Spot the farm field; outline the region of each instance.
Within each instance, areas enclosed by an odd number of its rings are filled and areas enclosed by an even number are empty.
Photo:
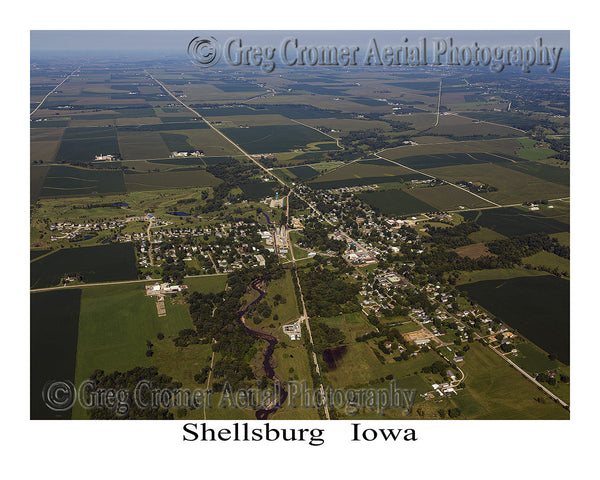
[[[113,281],[132,280],[137,278],[137,270],[135,252],[132,243],[119,243],[99,246],[61,249],[30,264],[31,289],[57,286],[65,275],[81,276],[84,283],[95,283]]]
[[[165,158],[169,156],[170,152],[158,132],[140,132],[118,131],[118,137],[120,150],[124,160],[156,158]]]
[[[240,184],[239,186],[243,192],[245,196],[252,200],[254,200],[274,195],[273,187],[279,184],[275,182],[258,182],[256,183]]]
[[[116,129],[113,127],[70,127],[65,130],[55,160],[58,162],[74,163],[79,162],[89,162],[94,160],[95,156],[100,155],[120,155]]]
[[[475,282],[458,286],[459,290],[464,291],[474,300],[534,343],[550,353],[555,353],[563,363],[569,364],[569,294],[570,282],[550,275],[519,277],[507,280],[492,280]]]
[[[549,217],[515,207],[502,208],[465,212],[461,213],[465,220],[474,222],[483,227],[488,228],[506,236],[522,235],[541,232],[552,233],[565,232],[569,232],[569,225]]]
[[[358,193],[359,198],[368,204],[374,209],[384,214],[395,215],[408,215],[426,212],[435,212],[439,209],[411,195],[404,190],[400,189],[392,189]]]
[[[469,272],[462,272],[456,284],[462,284],[493,280],[507,280],[520,277],[539,276],[547,275],[547,272],[526,269],[524,268],[512,268],[508,269],[492,269],[468,271]]]
[[[460,153],[484,153],[512,155],[520,145],[517,139],[511,138],[507,139],[474,140],[462,141],[454,141],[443,139],[436,143],[431,143],[414,146],[402,146],[389,149],[379,152],[380,156],[393,160],[399,160],[406,157],[422,155],[430,155]]]
[[[301,125],[271,125],[267,126],[259,126],[244,128],[223,128],[221,131],[250,154],[265,153],[283,152],[299,148],[305,148],[308,144],[316,142],[331,142],[330,138],[317,131]],[[338,150],[334,142],[329,149]]]
[[[123,180],[123,174],[121,170],[116,168],[106,169],[89,169],[78,167],[52,165],[46,174],[42,186],[39,192],[39,197],[86,196],[92,194],[121,193],[125,192],[125,184]]]
[[[222,182],[211,174],[200,168],[183,168],[164,172],[140,173],[129,173],[123,176],[125,180],[125,184],[128,192],[150,190],[210,186],[215,186]]]
[[[433,168],[424,170],[426,173],[454,183],[461,181],[480,182],[496,187],[497,191],[482,193],[483,197],[502,204],[511,203],[520,203],[524,201],[532,201],[542,199],[552,199],[569,195],[569,187],[547,181],[494,164],[474,164],[458,166]]]
[[[30,298],[31,315],[30,362],[31,389],[30,394],[30,413],[31,419],[67,419],[71,417],[71,410],[60,412],[50,410],[43,403],[41,394],[48,379],[57,379],[75,381],[75,362],[79,324],[80,300],[82,293],[80,288],[60,291],[31,293]]]
[[[65,129],[63,128],[32,128],[30,131],[30,162],[40,162],[49,163],[54,159],[58,150],[63,133]]]
[[[473,195],[468,192],[450,185],[445,184],[433,187],[422,187],[410,188],[407,192],[412,196],[441,211],[448,210],[455,210],[460,207],[473,208],[487,206],[491,204]]]

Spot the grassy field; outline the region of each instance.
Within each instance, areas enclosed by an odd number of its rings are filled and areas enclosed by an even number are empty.
[[[465,413],[469,413],[469,418],[486,419],[566,419],[570,417],[568,412],[545,396],[530,382],[510,366],[489,348],[477,343],[473,343],[467,355],[465,364],[461,367],[467,376],[466,391],[467,395],[461,394],[452,401]],[[543,404],[535,400],[540,397],[545,399]]]
[[[535,140],[528,138],[523,138],[519,140],[523,146],[517,150],[516,153],[519,157],[529,161],[533,161],[545,159],[553,155],[557,154],[557,152],[549,148],[537,147],[535,146],[537,142]]]
[[[160,331],[167,337],[174,335],[181,329],[193,327],[186,304],[173,303],[167,298],[165,302],[167,316],[158,317],[154,298],[145,296],[144,284],[130,284],[86,288],[82,295],[79,326],[79,334],[77,346],[76,385],[85,380],[96,369],[101,369],[108,373],[117,370],[122,371],[136,367],[152,365],[154,360],[146,355],[146,340],[157,342],[156,336]],[[82,418],[83,410],[74,409],[74,417]]]
[[[566,272],[568,277],[570,273],[570,263],[569,259],[563,258],[556,255],[552,253],[545,251],[541,251],[531,256],[523,258],[523,263],[531,265],[535,267],[539,267],[541,266],[553,269],[557,267],[560,272]]]
[[[326,377],[333,387],[348,387],[367,383],[373,380],[377,380],[392,374],[401,387],[405,381],[413,376],[415,372],[420,372],[422,367],[430,365],[440,357],[431,351],[419,355],[408,360],[397,362],[390,358],[386,358],[386,363],[382,364],[374,354],[370,343],[364,342],[350,344],[347,348],[347,352],[341,360],[337,368],[326,373]],[[423,381],[421,393],[430,390]]]
[[[357,337],[361,336],[375,329],[366,320],[363,314],[359,312],[344,314],[334,317],[323,318],[322,320],[327,326],[332,327],[339,328],[344,334],[347,342],[354,342]]]
[[[195,291],[207,293],[217,293],[225,290],[227,279],[227,275],[213,275],[215,276],[185,278],[184,283],[187,285],[190,292]]]
[[[496,232],[490,229],[485,227],[481,227],[479,231],[471,233],[468,237],[473,241],[477,243],[482,242],[489,242],[495,240],[502,239],[506,239],[507,237]]]
[[[568,232],[560,232],[562,233],[557,233],[550,235],[552,237],[557,239],[560,244],[566,246],[570,246],[570,233]]]

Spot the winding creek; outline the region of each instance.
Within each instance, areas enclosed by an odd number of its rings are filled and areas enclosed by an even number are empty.
[[[286,400],[288,393],[281,381],[275,375],[274,369],[272,365],[272,359],[275,345],[279,342],[274,336],[251,329],[245,323],[244,317],[253,305],[259,302],[264,298],[265,292],[259,286],[264,282],[264,278],[260,278],[251,283],[251,288],[259,293],[258,298],[251,302],[244,308],[238,312],[238,320],[244,327],[247,333],[253,337],[267,341],[268,345],[264,353],[263,364],[263,368],[267,377],[271,379],[274,383],[279,385],[280,398],[275,401],[269,408],[260,409],[255,412],[256,418],[260,420],[267,420],[269,415],[277,411]]]

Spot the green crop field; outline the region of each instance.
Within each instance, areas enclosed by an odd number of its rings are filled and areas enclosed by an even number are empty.
[[[253,154],[258,153],[283,152],[299,148],[304,148],[308,144],[321,141],[329,142],[330,138],[317,131],[302,125],[270,125],[266,126],[257,126],[245,128],[222,128],[224,134],[242,147],[247,152]]]
[[[36,419],[71,418],[71,411],[59,412],[52,411],[45,406],[42,401],[42,392],[46,383],[50,381],[75,381],[75,362],[79,323],[80,300],[82,292],[79,288],[59,291],[31,293],[30,298],[30,332],[31,387],[30,394],[30,418]]]
[[[116,243],[99,246],[62,249],[52,254],[42,258],[30,264],[30,288],[42,288],[56,286],[67,275],[75,276],[80,275],[85,283],[94,283],[111,281],[132,280],[137,278],[137,270],[135,252],[132,243]]]
[[[433,187],[420,187],[408,189],[408,193],[418,199],[434,207],[438,210],[457,210],[460,206],[470,208],[489,206],[489,203],[463,190],[449,185],[445,184]]]
[[[393,189],[391,190],[384,190],[369,192],[363,192],[357,195],[359,198],[368,204],[374,209],[384,214],[395,215],[407,215],[428,212],[438,211],[439,209],[414,197],[405,191],[400,189]]]
[[[320,173],[310,166],[298,166],[296,167],[288,167],[287,170],[290,173],[294,175],[294,176],[303,180],[316,176]]]
[[[465,272],[462,272],[457,283],[461,284],[492,280],[506,280],[519,277],[536,276],[542,276],[547,275],[547,272],[526,269],[524,268],[511,268],[507,269],[495,269],[477,270]]]
[[[425,170],[426,173],[448,181],[454,183],[461,181],[480,182],[496,187],[496,191],[481,194],[480,195],[497,203],[521,203],[525,201],[531,201],[564,197],[570,195],[568,186],[550,182],[512,169],[499,164],[483,164],[463,165],[433,168]]]
[[[442,154],[420,155],[402,158],[399,163],[418,170],[422,169],[444,167],[456,165],[468,165],[484,163],[500,163],[502,164],[509,163],[512,158],[478,152],[474,153],[460,153]]]
[[[189,169],[174,170],[165,172],[137,173],[128,172],[128,174],[124,175],[125,183],[128,192],[138,191],[193,187],[210,186],[217,186],[221,181],[201,168],[194,167]]]
[[[69,128],[65,129],[55,161],[71,163],[80,162],[88,162],[93,161],[96,155],[105,155],[109,154],[118,156],[120,154],[116,129],[113,127],[80,127],[78,128]]]
[[[569,344],[570,328],[570,317],[569,310],[570,298],[569,291],[571,282],[549,275],[538,276],[520,277],[507,280],[491,280],[459,285],[457,289],[467,292],[471,298],[530,340],[549,353],[555,353],[562,362],[569,365],[570,348]]]
[[[275,182],[258,182],[256,183],[240,184],[239,186],[242,190],[245,196],[252,200],[263,198],[269,196],[273,196],[274,192],[273,187],[278,184]]]
[[[569,225],[554,219],[540,215],[535,212],[526,211],[515,207],[503,208],[475,211],[464,212],[460,214],[468,221],[473,221],[479,225],[488,228],[506,236],[521,235],[540,232],[552,233],[565,232],[569,231]]]
[[[532,161],[530,162],[506,163],[503,166],[540,179],[566,186],[570,186],[570,169],[566,168],[562,168],[537,162]]]
[[[118,131],[118,137],[120,150],[124,160],[142,159],[166,157],[172,152],[168,149],[159,133],[146,131],[142,132]]]
[[[187,151],[187,152],[196,150],[193,145],[188,142],[188,138],[186,135],[178,133],[165,133],[161,132],[160,134],[169,151],[178,151]]]
[[[84,196],[92,194],[117,193],[125,193],[125,184],[123,180],[123,172],[119,169],[86,169],[78,167],[60,166],[52,165],[45,177],[39,196],[44,197],[79,196]]]

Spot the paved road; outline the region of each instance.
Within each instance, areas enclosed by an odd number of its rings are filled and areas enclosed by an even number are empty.
[[[72,285],[59,286],[39,288],[37,289],[30,289],[30,293],[34,293],[48,291],[72,288],[83,288],[100,286],[115,285],[119,285],[150,282],[162,282],[161,278],[154,278],[150,279],[140,279],[136,280],[116,281],[110,282],[92,283]],[[224,274],[220,274],[211,274],[189,275],[183,278],[197,278],[204,277],[221,276]]]
[[[36,112],[51,94],[53,93],[68,80],[71,76],[77,72],[78,72],[81,67],[80,65],[77,69],[72,72],[61,82],[55,87],[47,94],[30,114],[30,118]]]
[[[511,365],[524,376],[542,390],[548,395],[555,400],[562,406],[568,408],[568,404],[561,399],[538,381],[515,363],[504,355],[500,353],[497,349],[490,346],[491,349],[497,354]]]
[[[453,183],[431,175],[404,165],[399,162],[380,156],[379,152],[374,154],[379,158],[386,160],[397,165],[408,169],[412,171],[426,176],[430,178],[439,180],[444,183],[463,191],[497,207],[501,207],[501,205],[494,202],[474,193],[467,189]]]

